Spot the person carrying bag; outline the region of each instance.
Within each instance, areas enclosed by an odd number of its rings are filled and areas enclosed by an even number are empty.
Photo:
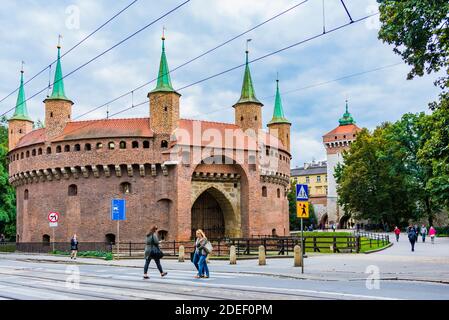
[[[159,240],[157,236],[157,232],[158,226],[153,226],[150,231],[146,238],[145,257],[144,274],[143,279],[149,279],[149,276],[147,274],[150,262],[153,258],[162,277],[166,276],[168,272],[164,272],[161,265],[160,260],[163,256],[163,252],[161,250],[159,246]]]

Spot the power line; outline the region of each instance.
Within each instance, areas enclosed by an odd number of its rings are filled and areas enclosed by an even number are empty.
[[[305,43],[320,37],[344,28],[351,25],[367,19],[371,17],[379,14],[380,13],[375,13],[353,21],[339,26],[332,29],[325,33],[321,33],[318,35],[310,37],[306,39],[272,52],[257,58],[248,62],[248,63],[252,63],[264,59],[273,55],[284,51]],[[213,75],[194,82],[178,89],[175,91],[181,91],[185,89],[195,85],[209,80],[239,68],[246,65],[244,63],[232,68],[223,71]],[[140,103],[123,109],[122,109],[111,115],[109,115],[109,118],[125,112],[139,106],[149,103],[148,99]],[[73,130],[66,134],[72,133],[88,126],[92,125],[93,121],[88,121],[85,126],[80,127]],[[96,120],[97,121],[107,120],[105,118]],[[54,138],[56,139],[62,136],[62,134]]]
[[[313,84],[296,89],[291,90],[282,92],[282,96],[284,96],[292,93],[309,89],[325,85],[354,77],[361,76],[370,73],[401,65],[403,65],[403,62],[398,62],[400,63],[391,64],[364,71],[351,74],[330,80]],[[206,113],[203,113],[192,116],[193,117],[197,117],[201,115],[207,115],[211,114],[228,109],[230,107],[223,107],[225,108],[216,109]],[[267,96],[261,98],[262,100],[272,98],[276,95],[271,95]]]
[[[187,0],[182,3],[161,16],[155,20],[154,20],[124,39],[120,41],[116,44],[88,61],[67,74],[57,81],[53,82],[53,85],[58,82],[68,77],[99,58],[117,47],[138,34],[157,22],[172,13],[192,0]],[[47,86],[38,92],[24,101],[26,102],[40,94],[49,88]],[[5,115],[16,108],[12,108],[0,116],[1,117]]]
[[[283,11],[268,19],[245,31],[216,46],[195,57],[176,67],[165,74],[164,74],[159,77],[163,77],[167,74],[172,73],[185,66],[195,61],[216,50],[235,40],[252,31],[279,17],[308,2],[308,0],[305,0]],[[120,99],[125,97],[135,91],[139,90],[152,83],[158,80],[160,78],[158,77],[137,87],[132,90],[125,93],[107,102],[84,113],[73,119],[76,120],[82,117],[106,106]]]
[[[72,47],[66,52],[60,57],[62,58],[68,54],[87,40],[100,30],[125,11],[137,2],[139,0],[134,0],[124,8],[100,26],[79,42]],[[51,69],[51,66],[58,61],[56,60],[52,62],[49,65],[33,76],[27,81],[23,84],[26,85],[44,72],[48,69],[52,70]],[[0,100],[0,104],[1,103],[9,97],[20,89],[20,87],[16,88],[16,89]]]

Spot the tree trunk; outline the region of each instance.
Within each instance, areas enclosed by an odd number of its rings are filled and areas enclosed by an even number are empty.
[[[425,199],[426,211],[428,218],[429,226],[433,226],[433,213],[431,209],[431,203],[430,197],[427,196]]]

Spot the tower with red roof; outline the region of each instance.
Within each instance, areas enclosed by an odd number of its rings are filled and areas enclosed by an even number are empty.
[[[334,175],[336,166],[343,161],[343,152],[348,149],[353,141],[355,141],[357,134],[361,129],[357,126],[355,121],[348,110],[348,101],[346,101],[346,109],[343,117],[339,119],[339,126],[334,129],[323,136],[323,142],[326,149],[327,157],[327,171],[328,183],[327,206],[327,220],[330,225],[334,223],[341,223],[340,219],[345,215],[342,209],[338,204],[337,185]]]

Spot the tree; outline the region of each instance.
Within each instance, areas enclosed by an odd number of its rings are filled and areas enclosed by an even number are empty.
[[[8,130],[6,124],[6,119],[2,118],[0,121],[0,233],[5,233],[6,236],[13,237],[16,235],[16,219],[15,196],[15,192],[13,188],[9,183],[8,178],[9,174],[8,173],[7,157],[8,149]]]
[[[383,156],[393,163],[401,165],[399,169],[405,178],[405,186],[408,191],[414,198],[416,202],[416,206],[414,209],[414,218],[418,219],[424,216],[428,218],[430,226],[432,225],[435,211],[440,209],[436,201],[434,201],[434,193],[432,188],[429,188],[429,181],[433,178],[432,166],[430,162],[418,159],[418,152],[425,144],[428,139],[429,135],[425,130],[425,127],[429,121],[429,117],[423,113],[415,114],[407,113],[401,119],[385,129],[384,134],[387,143],[384,148],[386,152]]]
[[[432,191],[435,201],[440,205],[449,208],[449,98],[444,95],[432,115],[428,116],[428,121],[423,122],[423,130],[427,138],[423,145],[418,152],[418,161],[432,167],[432,174],[426,185],[427,189]]]
[[[434,83],[444,89],[449,89],[449,2],[445,0],[377,0],[380,4],[380,20],[382,24],[379,34],[379,39],[394,45],[394,52],[400,55],[406,63],[412,66],[412,69],[408,75],[408,79],[412,79],[416,76],[423,76],[425,72],[429,74],[437,72],[443,69],[445,75],[439,79]]]
[[[388,148],[385,131],[391,124],[383,124],[371,134],[367,129],[363,129],[358,135],[356,140],[347,152],[343,153],[344,162],[336,167],[335,175],[338,185],[337,190],[339,197],[338,203],[343,206],[346,214],[358,219],[367,219],[374,223],[391,224],[405,224],[408,219],[412,217],[414,210],[414,202],[407,187],[405,174],[399,158],[394,156],[386,157]]]

